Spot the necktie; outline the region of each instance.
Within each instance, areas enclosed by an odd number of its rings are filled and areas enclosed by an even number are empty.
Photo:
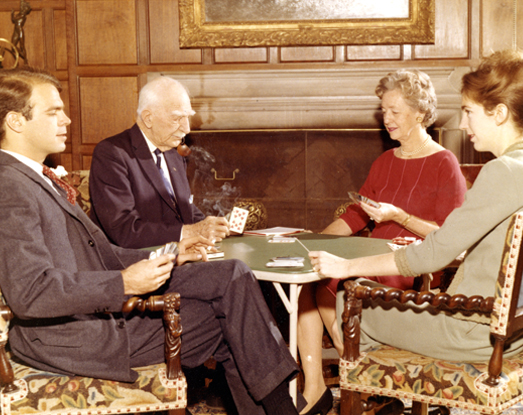
[[[156,156],[156,165],[162,178],[165,187],[169,193],[173,201],[175,200],[174,193],[171,185],[167,179],[163,170],[161,167],[161,161],[162,153],[159,149],[155,149],[154,152]]]
[[[76,189],[58,177],[49,167],[44,165],[43,168],[43,174],[50,178],[50,179],[67,193],[67,199],[73,206],[75,203],[76,197],[78,193]]]

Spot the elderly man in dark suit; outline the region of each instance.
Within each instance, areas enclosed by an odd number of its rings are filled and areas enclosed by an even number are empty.
[[[145,85],[140,92],[136,124],[130,129],[100,142],[93,152],[89,183],[91,202],[91,219],[101,227],[112,242],[122,247],[139,248],[158,245],[188,237],[200,235],[212,240],[220,240],[229,234],[227,221],[222,217],[205,216],[191,201],[191,193],[186,173],[186,159],[178,154],[177,149],[186,134],[190,132],[189,117],[194,114],[188,93],[180,83],[169,77],[160,77]]]
[[[225,367],[228,380],[239,414],[298,414],[288,392],[288,380],[297,373],[297,367],[276,327],[252,272],[240,261],[184,263],[206,258],[205,250],[213,243],[203,237],[185,238],[179,243],[180,255],[176,258],[171,253],[148,261],[148,252],[122,248],[111,244],[100,229],[92,223],[75,202],[74,195],[42,164],[47,156],[64,150],[69,119],[64,112],[64,106],[59,94],[60,84],[51,74],[28,68],[0,72],[0,287],[16,318],[10,333],[10,345],[14,354],[31,365],[47,371],[133,382],[138,375],[131,368],[163,361],[163,329],[161,316],[144,318],[120,313],[122,304],[130,295],[178,291],[182,297],[180,313],[184,330],[182,337],[182,364],[191,367],[200,365],[213,354]]]

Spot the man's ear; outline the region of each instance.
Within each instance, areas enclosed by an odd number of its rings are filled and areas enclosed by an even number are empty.
[[[152,117],[153,115],[151,111],[147,109],[146,109],[141,112],[140,117],[145,126],[150,129],[152,126]]]
[[[20,113],[11,111],[6,116],[5,123],[7,128],[17,133],[21,133],[24,125],[26,121],[25,117]]]
[[[506,122],[509,118],[509,112],[508,107],[504,104],[498,104],[493,111],[496,123],[498,126]]]

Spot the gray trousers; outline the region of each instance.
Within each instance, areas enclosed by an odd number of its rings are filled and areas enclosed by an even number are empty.
[[[224,366],[227,380],[239,414],[252,415],[265,413],[259,402],[285,380],[289,380],[297,374],[298,368],[268,308],[255,276],[243,262],[236,260],[225,260],[202,263],[185,264],[175,268],[169,281],[163,292],[179,292],[181,296],[180,312],[182,328],[182,365],[188,367],[199,366],[212,356]],[[131,353],[133,368],[164,361],[164,331],[161,316],[143,318],[133,314],[128,321],[128,328],[132,334]]]

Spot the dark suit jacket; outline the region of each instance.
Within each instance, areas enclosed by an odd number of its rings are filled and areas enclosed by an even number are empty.
[[[17,317],[9,333],[10,346],[15,354],[33,366],[49,371],[125,381],[135,380],[136,374],[130,368],[128,333],[120,311],[125,298],[123,283],[120,270],[148,256],[146,252],[126,249],[111,245],[101,230],[93,224],[78,205],[73,206],[33,170],[13,157],[0,150],[0,286],[8,303]]]
[[[179,241],[183,224],[193,224],[204,219],[205,215],[189,201],[191,192],[186,174],[186,160],[173,149],[164,153],[170,172],[171,181],[176,195],[177,207],[173,204],[143,136],[138,126],[134,124],[132,128],[100,142],[94,149],[90,172],[89,185],[91,201],[91,219],[102,228],[112,242],[122,247],[137,248],[160,245],[172,241]]]

